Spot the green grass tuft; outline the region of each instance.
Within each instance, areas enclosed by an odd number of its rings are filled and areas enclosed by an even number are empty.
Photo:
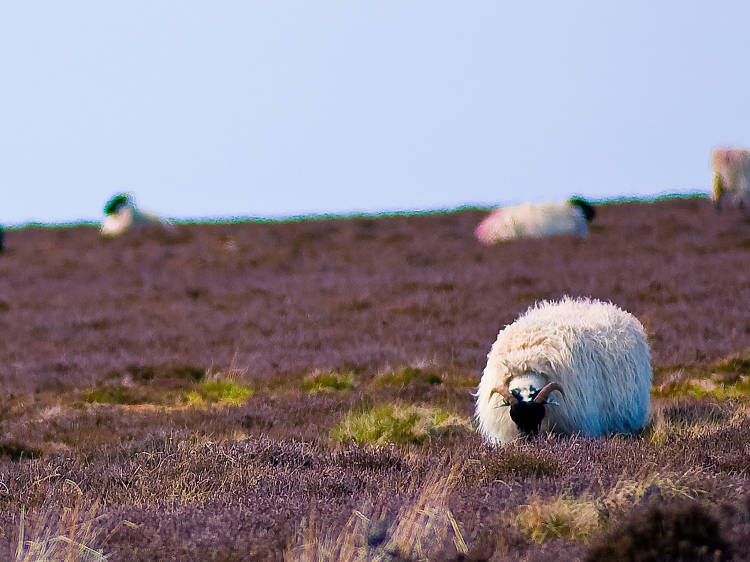
[[[471,431],[471,425],[469,421],[455,414],[439,408],[422,406],[391,404],[380,404],[366,411],[351,412],[329,433],[332,439],[339,442],[350,441],[380,445],[388,443],[408,443],[419,444],[431,438],[459,431]]]
[[[378,376],[375,380],[376,384],[387,386],[406,387],[414,383],[424,383],[432,385],[438,385],[443,383],[442,379],[439,375],[419,368],[405,367],[394,371],[384,373]]]
[[[321,393],[335,391],[345,391],[354,389],[354,375],[351,373],[340,374],[331,372],[312,375],[305,378],[302,383],[302,389],[308,392]]]
[[[713,369],[714,372],[725,372],[736,373],[739,375],[746,375],[750,374],[750,358],[749,358],[740,354],[720,361],[714,364]]]
[[[687,393],[698,398],[709,397],[720,399],[735,399],[744,397],[750,394],[750,380],[738,380],[737,382],[724,384],[711,381],[702,384],[694,383],[689,384],[686,389]]]
[[[151,400],[147,394],[141,389],[133,388],[119,384],[108,384],[104,385],[99,385],[90,391],[84,396],[84,400],[89,403],[109,404],[132,405],[149,403]]]
[[[195,390],[186,393],[183,397],[183,402],[191,405],[210,404],[233,405],[239,405],[245,402],[252,393],[252,389],[247,386],[231,380],[211,379],[213,380],[204,380],[197,384]]]
[[[740,399],[750,395],[750,360],[747,353],[739,353],[717,361],[708,369],[698,367],[684,368],[670,368],[654,369],[654,381],[662,381],[652,389],[652,395],[657,397],[674,398],[709,398],[722,400],[729,399]]]
[[[652,391],[652,395],[663,397],[682,398],[686,397],[703,398],[710,398],[722,400],[731,399],[738,399],[750,396],[750,378],[744,376],[732,382],[725,382],[709,379],[690,379],[682,383],[665,385]]]

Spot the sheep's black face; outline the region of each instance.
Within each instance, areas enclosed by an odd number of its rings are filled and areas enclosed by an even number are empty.
[[[111,215],[119,212],[121,208],[128,204],[129,200],[129,196],[126,194],[117,194],[109,200],[105,206],[104,211],[105,215]]]
[[[569,201],[571,205],[577,206],[581,211],[585,220],[590,223],[595,217],[596,213],[594,207],[582,198],[571,198]]]
[[[532,402],[518,402],[510,406],[510,417],[521,431],[528,435],[534,435],[538,433],[539,427],[545,415],[545,405],[540,403]]]

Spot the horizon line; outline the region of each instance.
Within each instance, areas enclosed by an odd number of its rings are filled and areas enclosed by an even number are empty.
[[[236,216],[224,215],[209,217],[162,217],[175,224],[211,224],[252,223],[277,223],[335,219],[389,217],[438,214],[475,210],[486,211],[504,206],[501,204],[468,203],[450,207],[440,207],[429,209],[388,209],[376,211],[358,210],[338,212],[315,212],[292,215],[264,216],[240,215]],[[632,196],[626,195],[604,198],[583,198],[594,205],[622,204],[636,202],[654,202],[665,199],[709,198],[711,194],[698,190],[680,192],[666,192],[649,196]],[[34,220],[18,223],[0,224],[2,228],[9,230],[18,230],[26,228],[59,228],[85,226],[99,226],[102,220],[82,218],[77,220],[54,222],[34,221]],[[579,197],[577,194],[570,197]]]

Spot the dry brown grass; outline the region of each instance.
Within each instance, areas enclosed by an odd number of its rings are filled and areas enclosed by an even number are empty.
[[[568,492],[553,497],[541,496],[533,493],[528,502],[518,510],[517,523],[524,534],[532,541],[541,542],[553,538],[563,538],[567,540],[588,542],[593,536],[614,522],[621,521],[639,505],[645,501],[683,499],[692,500],[707,496],[710,492],[702,487],[706,474],[693,470],[682,474],[645,473],[633,478],[622,478],[608,489],[595,491],[588,490],[576,497]]]
[[[54,499],[55,503],[67,497],[68,505],[62,506],[53,505],[53,499],[49,500],[35,512],[27,512],[25,506],[21,507],[17,529],[17,540],[12,559],[18,562],[95,562],[109,560],[109,555],[105,553],[106,544],[121,526],[135,526],[125,519],[107,531],[108,518],[100,513],[99,501],[88,502],[78,484],[66,479],[61,493]]]
[[[355,562],[373,560],[428,560],[449,555],[458,556],[468,554],[468,548],[458,523],[447,505],[447,499],[460,479],[460,470],[455,467],[448,470],[447,475],[443,466],[432,472],[416,493],[414,498],[403,507],[389,525],[385,507],[355,510],[342,529],[334,530],[317,521],[313,514],[303,521],[295,542],[287,551],[285,560],[300,562],[325,562],[331,560],[346,562]]]

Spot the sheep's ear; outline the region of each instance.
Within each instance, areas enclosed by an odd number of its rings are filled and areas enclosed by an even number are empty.
[[[131,200],[128,194],[121,193],[114,196],[105,204],[104,211],[105,215],[111,215],[116,213],[125,205]]]

